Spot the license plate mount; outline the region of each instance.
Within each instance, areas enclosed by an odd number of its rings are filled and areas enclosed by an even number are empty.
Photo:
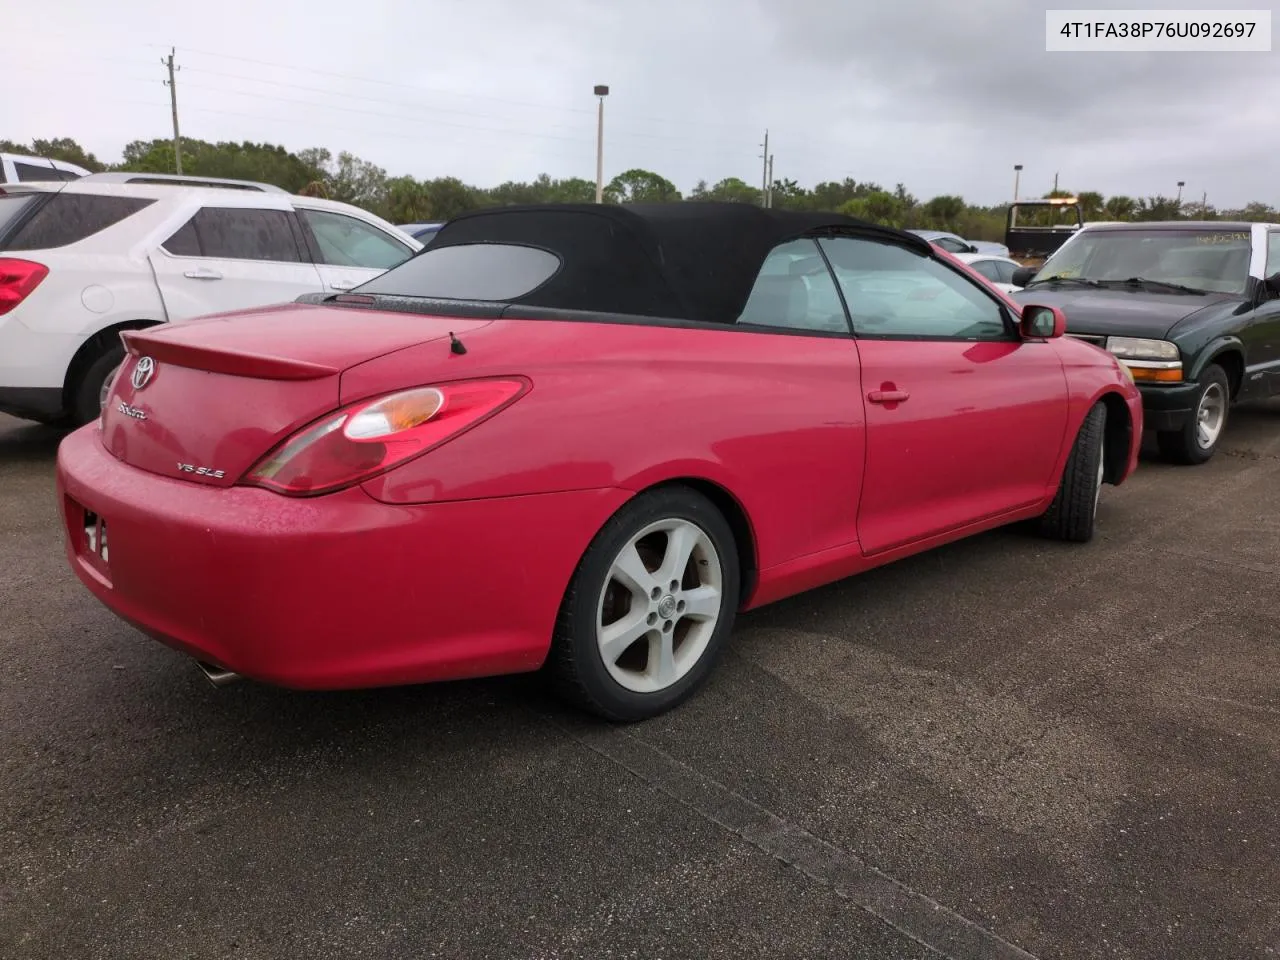
[[[83,548],[86,553],[100,562],[104,568],[109,564],[109,550],[108,527],[106,519],[96,513],[85,508],[83,512],[83,529],[84,535]]]

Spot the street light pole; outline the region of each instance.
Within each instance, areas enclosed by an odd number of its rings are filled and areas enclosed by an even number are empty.
[[[596,187],[595,202],[598,204],[603,202],[603,134],[604,112],[604,100],[609,92],[609,87],[605,85],[596,85],[593,92],[599,99],[598,109],[597,154]]]
[[[1018,200],[1020,181],[1020,174],[1023,168],[1022,164],[1014,164],[1015,178],[1013,196],[1013,203],[1014,209],[1010,209],[1010,214],[1009,227],[1016,225],[1016,205]]]

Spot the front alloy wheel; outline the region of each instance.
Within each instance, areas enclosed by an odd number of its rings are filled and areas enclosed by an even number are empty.
[[[635,721],[664,713],[691,695],[705,680],[732,625],[739,599],[739,568],[733,531],[715,506],[697,491],[674,485],[642,494],[624,506],[598,533],[580,563],[563,602],[547,666],[561,692],[581,706],[610,720]]]
[[[1226,426],[1231,399],[1229,379],[1221,366],[1211,363],[1197,380],[1200,385],[1192,415],[1180,430],[1157,433],[1158,447],[1164,456],[1178,463],[1195,465],[1207,462],[1215,453]]]

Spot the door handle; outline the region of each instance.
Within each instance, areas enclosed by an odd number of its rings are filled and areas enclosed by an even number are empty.
[[[330,283],[330,288],[339,291],[348,291],[354,288],[357,284],[355,281],[339,280]]]
[[[867,396],[868,401],[879,404],[896,403],[903,402],[909,399],[909,394],[907,391],[894,389],[878,389],[870,392]]]
[[[196,268],[198,269],[189,270],[184,273],[185,277],[193,279],[206,280],[215,280],[222,279],[222,275],[220,272],[206,268]]]

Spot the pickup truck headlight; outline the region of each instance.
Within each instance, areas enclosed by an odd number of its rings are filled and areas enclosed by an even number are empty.
[[[1183,378],[1180,353],[1176,344],[1165,340],[1123,337],[1107,337],[1106,349],[1114,355],[1128,368],[1135,381],[1156,382],[1181,382]]]

